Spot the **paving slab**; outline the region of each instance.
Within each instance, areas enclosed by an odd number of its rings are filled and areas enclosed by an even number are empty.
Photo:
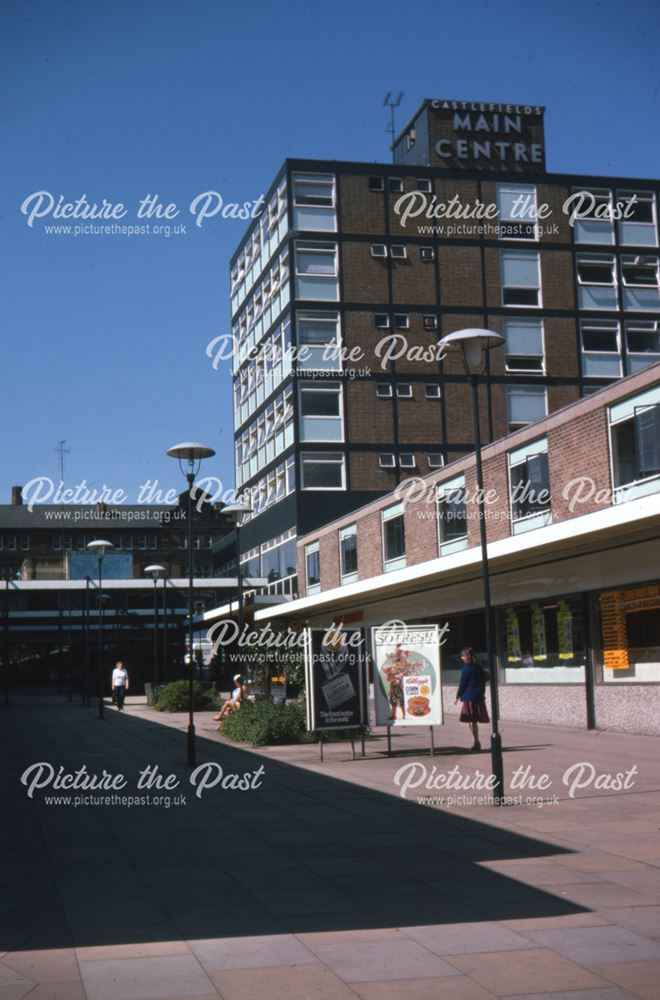
[[[79,705],[19,697],[0,725],[0,753],[5,761],[19,757],[0,777],[0,1000],[169,1000],[220,997],[224,1000],[432,1000],[480,1000],[547,996],[559,1000],[623,1000],[660,997],[660,881],[658,738],[545,727],[506,724],[505,758],[551,774],[560,792],[557,804],[544,809],[515,805],[500,809],[474,803],[437,806],[402,797],[393,776],[405,762],[468,774],[489,762],[452,749],[464,737],[456,720],[448,719],[433,763],[412,729],[395,734],[396,757],[388,759],[382,738],[367,741],[368,758],[353,760],[344,746],[328,745],[324,764],[310,746],[256,749],[232,746],[199,716],[197,761],[219,763],[226,772],[265,768],[263,788],[248,794],[218,790],[199,799],[191,792],[186,761],[186,714],[165,717],[133,699],[124,714],[108,712],[103,723]],[[184,807],[48,807],[42,799],[28,800],[18,780],[23,766],[44,759],[68,769],[123,771],[132,785],[145,763],[157,763],[162,774],[173,773],[188,796]],[[619,771],[623,761],[639,763],[639,783],[625,795],[597,792],[571,800],[560,782],[567,765],[594,756],[602,770]]]

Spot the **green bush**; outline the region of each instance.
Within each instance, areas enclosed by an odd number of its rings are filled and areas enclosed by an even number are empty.
[[[306,731],[305,712],[303,706],[296,704],[275,704],[269,701],[250,702],[246,701],[239,710],[229,714],[223,723],[222,732],[232,740],[250,743],[255,746],[277,745],[306,742],[310,735]]]
[[[157,711],[175,712],[186,711],[189,707],[189,681],[184,679],[170,683],[158,689],[155,705]],[[217,704],[217,696],[215,690],[203,687],[199,682],[193,682],[193,704],[194,710],[207,710],[214,709]]]
[[[269,701],[246,702],[240,710],[230,713],[223,722],[222,733],[234,741],[250,743],[254,746],[293,744],[316,742],[318,738],[316,734],[307,731],[305,707],[301,703],[275,704]],[[360,730],[323,733],[324,742],[338,742],[360,737]]]

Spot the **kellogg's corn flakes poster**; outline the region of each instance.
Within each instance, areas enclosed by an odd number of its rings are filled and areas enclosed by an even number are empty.
[[[438,626],[394,627],[388,625],[372,629],[372,648],[374,663],[374,677],[376,712],[376,724],[397,727],[416,725],[432,726],[443,723],[440,663],[440,638]]]

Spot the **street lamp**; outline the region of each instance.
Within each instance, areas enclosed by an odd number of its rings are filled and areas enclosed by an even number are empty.
[[[484,493],[478,394],[479,377],[483,372],[482,368],[489,351],[502,345],[505,339],[501,334],[486,329],[472,328],[449,333],[438,342],[447,351],[458,352],[471,385],[473,425],[474,432],[477,482],[477,505],[480,535],[487,664],[490,677],[492,726],[491,745],[492,770],[494,778],[493,803],[499,805],[503,802],[504,788],[502,747],[499,729],[499,697],[497,667],[493,658],[492,619],[486,525],[484,513]]]
[[[102,566],[105,553],[115,547],[110,541],[99,539],[91,541],[87,545],[87,549],[97,555],[98,563],[99,591],[98,595],[99,613],[99,649],[98,672],[99,695],[98,696],[98,716],[100,719],[104,718],[103,683],[103,632],[104,618],[102,584]]]
[[[189,719],[187,739],[188,761],[189,766],[194,767],[196,762],[195,745],[193,675],[194,658],[193,653],[194,582],[193,551],[193,510],[192,491],[195,479],[203,459],[210,458],[216,454],[214,450],[198,443],[183,443],[169,448],[166,455],[178,460],[179,466],[188,484],[188,554],[189,584]]]
[[[12,578],[12,571],[8,568],[3,571],[3,578],[5,582],[5,593],[3,623],[3,675],[4,703],[5,707],[9,707],[9,683],[10,661],[9,631],[10,623],[9,592],[10,581]]]
[[[166,568],[158,563],[145,567],[144,572],[152,578],[154,583],[154,653],[153,678],[154,694],[158,681],[158,616],[157,587],[158,581],[162,575],[166,573]]]

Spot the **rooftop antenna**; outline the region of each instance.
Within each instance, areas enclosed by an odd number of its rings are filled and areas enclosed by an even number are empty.
[[[63,483],[64,481],[64,457],[72,452],[66,446],[67,441],[64,439],[58,442],[57,446],[54,450],[58,453],[59,457],[60,473],[60,478]]]
[[[382,105],[390,108],[390,124],[386,127],[386,131],[391,133],[392,137],[392,145],[396,136],[395,123],[395,109],[399,107],[404,93],[400,91],[396,99],[393,92],[388,92],[385,97]]]

